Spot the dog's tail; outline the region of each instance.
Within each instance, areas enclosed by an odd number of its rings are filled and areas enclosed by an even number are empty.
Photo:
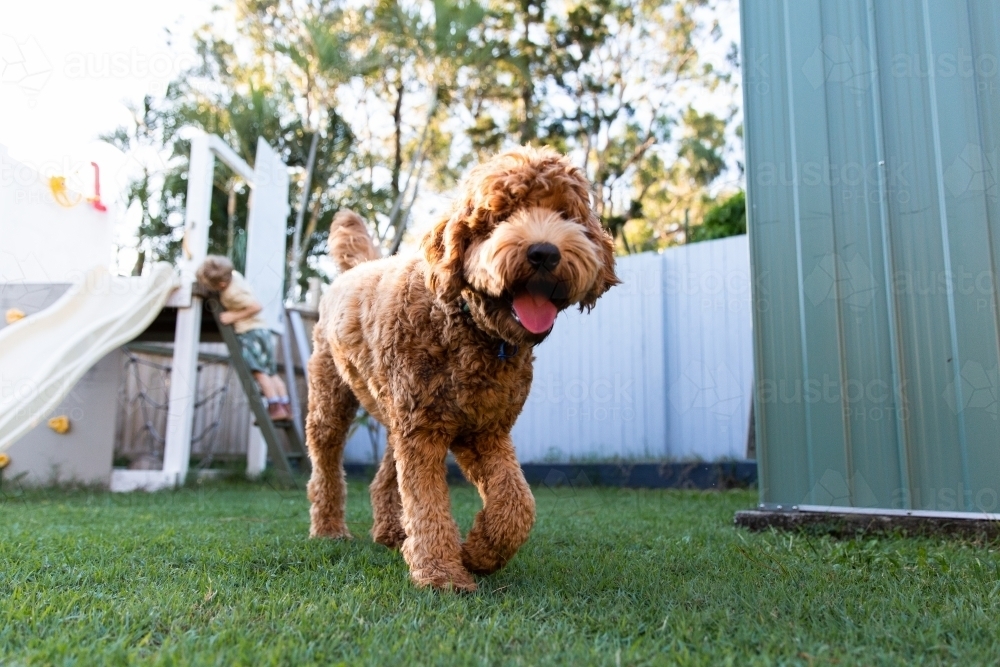
[[[379,258],[380,254],[372,239],[362,218],[351,210],[341,210],[336,215],[331,224],[328,242],[329,252],[331,257],[342,272],[346,271],[361,263]]]

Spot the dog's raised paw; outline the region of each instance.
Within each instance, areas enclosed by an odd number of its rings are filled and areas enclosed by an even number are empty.
[[[419,570],[411,572],[411,580],[419,587],[425,587],[429,586],[439,590],[470,593],[477,591],[477,585],[472,575],[462,567],[455,570],[444,570],[435,568]]]
[[[376,527],[372,529],[372,535],[373,541],[394,550],[399,550],[406,538],[406,534],[401,527],[386,529]]]
[[[503,555],[492,549],[480,540],[468,540],[462,546],[462,561],[465,568],[472,573],[482,575],[489,575],[503,568],[508,561]]]

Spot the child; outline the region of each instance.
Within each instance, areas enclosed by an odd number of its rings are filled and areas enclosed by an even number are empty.
[[[291,416],[286,387],[276,372],[276,361],[272,336],[267,324],[258,316],[263,307],[255,298],[245,278],[235,270],[231,261],[225,257],[209,254],[197,271],[197,280],[207,289],[219,292],[220,301],[225,311],[219,314],[219,322],[233,326],[242,347],[242,357],[252,372],[267,400],[269,417],[274,421],[287,421]]]

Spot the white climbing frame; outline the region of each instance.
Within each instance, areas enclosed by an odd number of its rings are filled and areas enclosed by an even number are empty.
[[[247,222],[246,277],[262,307],[260,315],[274,332],[283,334],[284,286],[286,259],[286,222],[289,211],[288,202],[289,180],[286,166],[268,144],[260,138],[257,149],[253,177],[253,194]]]
[[[216,135],[201,135],[192,139],[182,257],[179,264],[183,284],[167,304],[178,308],[169,396],[163,468],[161,472],[143,471],[134,480],[126,479],[132,471],[114,471],[119,479],[111,485],[122,490],[167,488],[183,484],[189,468],[192,431],[197,390],[197,361],[202,308],[201,298],[191,294],[197,268],[207,255],[215,158],[219,159],[252,188],[247,233],[246,276],[255,294],[265,308],[262,313],[272,330],[281,331],[284,278],[285,221],[288,214],[288,180],[287,167],[263,139],[259,137],[254,170]],[[261,462],[255,460],[250,467],[258,467]]]

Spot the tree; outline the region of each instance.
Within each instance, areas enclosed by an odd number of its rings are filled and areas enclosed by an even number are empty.
[[[689,107],[681,118],[675,158],[669,164],[657,154],[635,171],[635,190],[641,194],[641,208],[622,223],[622,234],[633,250],[652,250],[676,243],[686,242],[685,229],[698,222],[716,202],[708,188],[722,172],[725,166],[722,154],[725,143],[726,119],[719,118],[710,112],[703,114]]]
[[[482,154],[518,140],[544,143],[575,156],[594,184],[596,204],[603,223],[616,236],[625,252],[664,245],[672,241],[669,229],[678,223],[677,217],[708,197],[707,188],[724,168],[725,132],[730,119],[699,111],[683,98],[694,98],[691,90],[713,90],[730,83],[730,75],[699,58],[700,45],[719,38],[718,24],[708,19],[718,3],[707,0],[669,0],[660,4],[636,0],[585,0],[573,4],[547,6],[544,0],[494,0],[484,22],[482,51],[488,55],[487,63],[466,88],[465,102],[473,121],[467,130],[473,149]]]
[[[206,29],[195,35],[199,62],[169,85],[165,98],[154,104],[147,100],[146,126],[153,128],[144,135],[169,153],[166,169],[156,179],[144,178],[130,185],[128,189],[146,193],[141,196],[144,218],[153,221],[140,227],[140,244],[150,247],[152,259],[175,260],[180,248],[180,234],[186,197],[188,160],[192,128],[219,135],[253,166],[258,136],[266,139],[292,168],[306,165],[313,136],[320,135],[325,140],[316,143],[314,175],[315,194],[303,216],[307,221],[303,256],[313,254],[318,246],[322,249],[324,233],[316,231],[327,227],[334,213],[342,206],[357,206],[372,200],[363,183],[350,182],[360,173],[354,160],[354,138],[350,127],[333,109],[323,112],[319,128],[309,128],[299,106],[301,100],[288,80],[262,59],[248,65],[241,62],[233,45]],[[242,267],[249,191],[224,165],[216,163],[211,213],[216,224],[210,228],[209,251],[232,256],[238,267]],[[136,130],[123,127],[105,137],[124,150],[130,150],[135,142],[123,141]],[[294,232],[296,209],[287,224],[289,236]],[[141,186],[154,180],[161,182],[155,192]],[[301,277],[302,283],[317,270],[309,265]],[[293,181],[293,194],[300,194],[303,181]]]
[[[167,207],[162,199],[162,175],[158,170],[156,164],[148,159],[150,153],[156,154],[162,148],[162,126],[161,117],[150,96],[145,96],[141,105],[129,104],[127,107],[132,117],[131,123],[117,128],[111,132],[101,135],[100,139],[129,155],[138,166],[138,171],[123,188],[122,197],[127,209],[137,209],[140,217],[137,233],[137,259],[131,275],[140,275],[148,255],[153,261],[164,258],[174,258],[179,253],[181,240],[168,221]]]
[[[682,240],[684,219],[699,220],[715,201],[709,191],[723,169],[727,132],[733,116],[698,109],[699,94],[731,85],[729,74],[704,61],[698,48],[720,37],[710,11],[729,0],[581,0],[564,4],[533,0],[385,0],[351,4],[340,0],[231,0],[219,10],[233,18],[200,28],[194,36],[199,62],[172,82],[164,99],[147,101],[133,128],[121,128],[108,137],[126,151],[140,143],[157,144],[169,155],[162,173],[141,176],[125,195],[144,206],[140,237],[148,259],[173,259],[177,252],[186,193],[187,154],[192,129],[218,134],[252,165],[258,136],[272,144],[292,170],[292,214],[287,222],[293,266],[300,285],[323,269],[328,224],[339,207],[353,207],[367,219],[386,252],[395,252],[404,240],[414,206],[424,193],[446,194],[467,166],[505,147],[524,142],[548,144],[570,155],[593,180],[596,207],[624,252],[658,248]],[[213,225],[209,248],[238,257],[246,222],[247,188],[222,165],[217,167],[212,206]]]
[[[747,227],[745,192],[739,191],[712,208],[707,212],[700,224],[690,229],[688,242],[694,242],[717,239],[747,233]]]

